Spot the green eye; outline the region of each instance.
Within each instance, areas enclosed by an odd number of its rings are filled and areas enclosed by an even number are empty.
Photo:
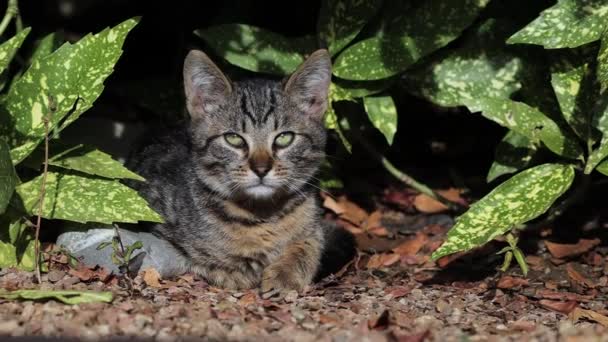
[[[295,135],[293,132],[283,132],[276,137],[274,143],[277,147],[279,147],[283,148],[288,146],[293,142]]]
[[[245,141],[242,137],[237,134],[233,133],[228,133],[224,135],[226,142],[232,146],[240,148],[245,146]]]

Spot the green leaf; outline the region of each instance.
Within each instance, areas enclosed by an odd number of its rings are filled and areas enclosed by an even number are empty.
[[[444,107],[468,106],[471,111],[475,111],[473,100],[480,97],[496,97],[507,98],[521,88],[523,65],[522,59],[510,49],[504,46],[504,41],[512,24],[492,19],[483,23],[477,30],[466,36],[462,47],[455,49],[448,50],[420,66],[404,74],[403,79],[407,88],[435,103]]]
[[[383,2],[382,0],[324,0],[322,5],[317,26],[318,35],[322,43],[327,46],[328,50],[332,56],[340,51],[358,35],[361,30],[370,19],[377,14]]]
[[[49,165],[65,168],[103,177],[114,179],[132,179],[141,181],[145,181],[144,178],[129,170],[119,162],[115,160],[109,155],[96,149],[89,147],[82,147],[75,149],[71,149],[65,153],[56,155],[49,159]]]
[[[340,124],[336,113],[333,107],[333,102],[331,102],[327,110],[324,118],[324,122],[327,129],[331,129],[335,130],[339,137],[343,145],[348,152],[352,152],[352,144],[348,140],[345,135]]]
[[[73,291],[71,290],[28,290],[22,289],[13,291],[0,290],[0,298],[14,300],[18,299],[23,300],[42,300],[53,299],[68,304],[72,305],[85,303],[102,302],[110,303],[113,299],[112,292]]]
[[[500,269],[502,272],[506,272],[509,268],[511,264],[513,256],[513,252],[511,248],[512,247],[505,247],[508,248],[508,249],[505,254],[504,258],[503,263]]]
[[[4,213],[16,186],[17,182],[17,176],[14,169],[13,165],[11,161],[9,148],[8,144],[4,141],[0,140],[0,214]]]
[[[379,93],[391,86],[393,82],[388,80],[370,81],[348,81],[335,79],[330,88],[330,98],[334,101],[340,101],[345,100],[352,101],[356,101],[356,99],[361,98]]]
[[[518,43],[541,45],[548,49],[561,48],[571,48],[580,46],[600,39],[608,21],[608,3],[603,0],[558,0],[557,4],[545,10],[533,21],[508,39],[507,43],[513,44]]]
[[[462,251],[466,251],[482,245],[503,234],[517,225],[524,223],[537,217],[546,212],[554,202],[558,198],[570,187],[574,177],[574,170],[571,165],[553,164],[543,164],[517,174],[497,187],[482,199],[472,205],[468,211],[457,219],[456,223],[447,234],[447,239],[441,247],[432,254],[432,258],[436,260],[446,255]]]
[[[138,195],[136,191],[114,180],[100,179],[68,174],[49,172],[47,176],[45,201],[42,216],[48,219],[61,219],[84,223],[89,222],[107,223],[120,222],[135,223],[142,221],[163,222],[162,217],[149,207],[146,201]],[[33,215],[38,213],[40,185],[41,187],[42,175],[30,181],[19,185],[16,190],[26,212]]]
[[[304,60],[304,56],[312,52],[317,44],[313,36],[294,38],[288,38],[278,34],[258,27],[241,24],[225,24],[212,27],[205,30],[198,30],[194,33],[202,38],[215,52],[232,64],[247,70],[278,75],[285,75],[293,72]]]
[[[593,115],[593,107],[595,103],[595,99],[599,94],[595,91],[600,90],[595,81],[595,69],[589,64],[590,60],[595,53],[595,49],[578,48],[580,49],[569,49],[556,52],[551,55],[551,82],[560,106],[562,114],[575,133],[586,143],[592,144],[594,138],[591,129],[591,123]]]
[[[608,176],[608,160],[604,160],[594,169],[604,175]]]
[[[57,33],[53,32],[40,39],[32,55],[30,64],[43,58],[49,55],[56,50],[59,46],[59,41]]]
[[[525,257],[523,253],[520,249],[516,247],[516,248],[513,249],[513,254],[517,262],[521,269],[524,276],[528,274],[529,269],[527,264],[525,260]]]
[[[397,129],[397,111],[393,100],[391,96],[382,96],[380,97],[364,97],[364,103],[365,109],[371,122],[385,137],[389,145],[392,145],[395,133]]]
[[[6,107],[14,123],[14,127],[8,127],[11,137],[9,144],[12,148],[11,154],[14,165],[19,163],[32,152],[45,136],[44,119],[50,116],[50,128],[54,130],[65,117],[63,124],[56,129],[61,130],[78,118],[81,114],[90,108],[103,90],[105,79],[112,73],[114,65],[122,53],[122,46],[128,32],[138,23],[138,19],[129,19],[111,29],[106,29],[95,35],[89,34],[75,44],[66,43],[50,55],[35,61],[22,77],[13,84],[6,98]]]
[[[604,93],[608,88],[608,29],[606,29],[602,37],[600,49],[597,58],[598,67],[597,74],[597,78],[601,85],[601,92]]]
[[[0,269],[11,267],[16,267],[23,270],[30,271],[34,270],[34,238],[32,234],[32,230],[17,216],[12,214],[8,215],[4,214],[0,220]]]
[[[0,74],[6,69],[16,53],[31,30],[32,29],[28,27],[21,31],[16,35],[7,41],[0,45]]]
[[[449,43],[460,36],[463,30],[469,26],[490,0],[453,0],[448,6],[444,0],[427,0],[407,15],[407,20],[400,21],[401,25],[383,36],[374,37],[360,41],[342,52],[337,58],[334,64],[334,75],[347,80],[376,80],[386,78],[397,74],[405,70],[416,61]]]
[[[527,137],[530,141],[534,143],[542,141],[548,149],[557,154],[564,157],[575,159],[579,158],[582,153],[581,148],[576,140],[566,133],[563,133],[555,122],[536,109],[527,105],[527,104],[506,99],[494,98],[482,98],[475,101],[475,106],[482,111],[482,115],[501,125]]]
[[[488,183],[501,176],[519,171],[530,166],[537,151],[537,145],[533,143],[525,136],[511,130],[503,138],[496,149],[494,162],[491,166],[486,178]]]

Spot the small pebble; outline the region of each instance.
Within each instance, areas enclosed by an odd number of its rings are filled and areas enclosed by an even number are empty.
[[[61,270],[51,270],[48,274],[47,276],[49,281],[53,283],[55,283],[63,279],[66,274],[67,273]]]

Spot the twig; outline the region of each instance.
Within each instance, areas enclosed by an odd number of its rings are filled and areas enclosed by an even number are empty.
[[[438,201],[446,206],[450,210],[456,212],[461,212],[467,209],[462,205],[452,201],[434,191],[426,185],[417,181],[412,177],[396,168],[386,157],[372,147],[370,143],[363,138],[359,137],[359,141],[366,150],[377,160],[381,163],[388,172],[400,181],[420,192]]]
[[[5,14],[1,22],[0,23],[0,36],[2,35],[8,26],[13,17],[17,17],[18,19],[18,25],[21,20],[20,20],[18,7],[17,0],[9,0]]]
[[[39,236],[41,225],[42,214],[43,212],[46,189],[46,183],[48,172],[49,150],[49,123],[52,118],[52,115],[56,108],[54,100],[51,96],[48,96],[48,103],[49,111],[46,117],[43,118],[43,121],[45,129],[45,149],[43,175],[39,197],[39,205],[37,219],[35,227],[35,257],[34,255],[36,275],[38,283],[41,283],[40,258],[40,245]]]

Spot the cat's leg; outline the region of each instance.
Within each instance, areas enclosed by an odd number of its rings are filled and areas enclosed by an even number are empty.
[[[222,265],[209,264],[201,265],[202,264],[192,265],[191,270],[205,279],[211,285],[223,288],[239,290],[242,289],[250,289],[259,286],[262,272],[262,266],[253,262],[251,263],[247,263],[232,265],[229,267]]]
[[[314,235],[308,237],[296,240],[288,244],[283,251],[279,258],[265,268],[262,277],[262,281],[261,288],[262,292],[267,292],[272,290],[281,291],[295,290],[300,292],[306,286],[311,283],[318,269],[323,245],[323,240],[322,236]]]

